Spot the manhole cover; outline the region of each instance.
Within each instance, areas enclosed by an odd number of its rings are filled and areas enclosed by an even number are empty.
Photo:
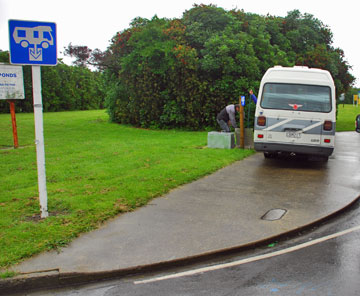
[[[265,213],[265,215],[261,217],[261,219],[271,221],[278,220],[282,218],[285,214],[287,211],[283,209],[272,209]]]

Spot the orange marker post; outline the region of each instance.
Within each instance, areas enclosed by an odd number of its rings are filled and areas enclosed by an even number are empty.
[[[15,109],[15,105],[14,100],[8,100],[8,102],[10,105],[10,110],[12,123],[13,135],[14,143],[14,147],[15,149],[19,147],[18,140],[17,129],[16,120]]]

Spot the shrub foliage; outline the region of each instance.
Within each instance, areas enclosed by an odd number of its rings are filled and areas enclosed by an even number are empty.
[[[56,66],[48,67],[41,67],[42,91],[43,111],[62,111],[79,110],[100,109],[105,107],[104,102],[105,102],[104,95],[102,74],[99,72],[93,72],[83,66],[69,66],[60,61]],[[15,105],[17,112],[33,112],[32,77],[31,66],[23,66],[25,100],[17,100]],[[0,113],[9,113],[9,104],[5,101],[0,99]],[[0,50],[0,62],[9,63],[9,52]]]
[[[341,49],[332,47],[332,31],[312,15],[295,10],[288,13],[287,17],[262,16],[235,9],[228,11],[214,5],[195,5],[192,9],[185,11],[181,19],[170,19],[154,17],[150,20],[139,17],[133,20],[128,28],[114,35],[107,50],[103,52],[97,49],[93,51],[86,46],[69,46],[64,53],[75,58],[74,66],[68,66],[61,62],[55,67],[42,67],[42,90],[44,111],[79,110],[101,108],[106,104],[110,118],[114,122],[149,128],[181,128],[197,130],[216,126],[216,115],[226,105],[238,102],[240,95],[247,95],[249,89],[254,89],[256,94],[262,76],[268,68],[275,65],[290,66],[299,65],[325,69],[331,72],[335,82],[338,96],[349,91],[355,79],[349,72],[350,68]],[[28,112],[32,110],[31,67],[24,65],[24,73],[26,100],[19,101],[16,106],[19,110]],[[249,99],[245,109],[248,127],[252,125],[254,105]],[[0,62],[8,62],[8,53],[0,51]],[[7,102],[0,102],[0,112],[8,112]],[[91,72],[86,66],[98,67],[98,72]]]
[[[332,46],[332,34],[329,28],[310,14],[302,14],[297,10],[288,13],[287,17],[263,16],[247,13],[242,10],[227,11],[214,5],[195,5],[192,9],[185,11],[181,19],[163,19],[155,16],[151,20],[140,18],[134,19],[129,28],[117,33],[112,39],[109,47],[103,56],[102,66],[105,70],[107,90],[106,98],[111,121],[144,127],[202,129],[216,124],[216,115],[226,104],[238,102],[239,96],[247,94],[250,88],[257,90],[262,76],[268,68],[277,65],[287,66],[304,65],[329,70],[333,76],[339,94],[347,91],[354,80],[342,50]],[[250,103],[246,108],[254,109],[254,104]]]

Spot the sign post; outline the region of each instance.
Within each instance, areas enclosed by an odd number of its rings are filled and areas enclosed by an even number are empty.
[[[44,218],[48,216],[47,203],[46,173],[45,164],[45,151],[44,147],[43,124],[43,110],[42,106],[41,85],[41,71],[40,66],[32,66],[33,95],[34,107],[35,129],[35,139],[37,159],[38,183],[41,217]]]
[[[14,143],[14,147],[15,149],[19,147],[18,140],[17,128],[16,121],[15,108],[15,104],[14,100],[8,100],[8,101],[10,105],[10,110],[12,122],[13,137]]]
[[[245,144],[244,127],[244,112],[245,100],[245,96],[240,96],[240,108],[239,112],[240,118],[240,148],[244,148]]]
[[[11,64],[32,65],[33,94],[35,129],[35,139],[37,158],[38,181],[41,218],[48,218],[47,199],[47,195],[45,165],[45,155],[43,129],[43,111],[41,89],[41,65],[46,66],[55,66],[57,63],[56,23],[17,20],[9,20],[10,61]]]

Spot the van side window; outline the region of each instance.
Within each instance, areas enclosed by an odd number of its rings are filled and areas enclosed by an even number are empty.
[[[262,92],[261,107],[268,109],[294,110],[299,111],[320,112],[327,113],[331,111],[331,89],[327,86],[293,84],[281,83],[266,83]]]

